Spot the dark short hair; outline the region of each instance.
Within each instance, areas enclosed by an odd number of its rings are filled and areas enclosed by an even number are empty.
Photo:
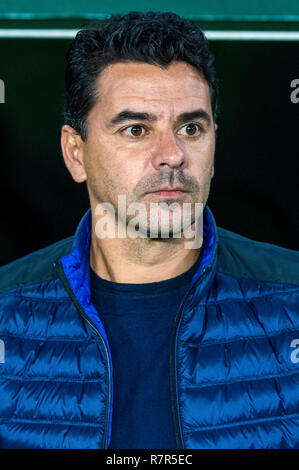
[[[72,127],[80,134],[82,139],[86,141],[87,133],[87,116],[97,101],[97,91],[96,86],[99,75],[108,65],[124,61],[140,62],[167,67],[174,61],[183,61],[196,67],[205,79],[209,86],[213,115],[215,120],[217,109],[217,82],[214,67],[214,59],[209,49],[208,42],[203,32],[193,21],[185,19],[171,12],[161,13],[151,11],[146,13],[133,12],[123,15],[116,14],[107,19],[95,21],[78,32],[67,53],[66,84],[64,116],[64,122]]]

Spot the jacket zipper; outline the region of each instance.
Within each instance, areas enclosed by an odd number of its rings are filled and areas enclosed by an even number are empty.
[[[175,318],[171,341],[170,352],[170,391],[172,406],[175,430],[175,435],[178,449],[184,449],[180,419],[178,414],[179,410],[177,391],[177,373],[176,360],[177,340],[177,336],[179,325],[181,318],[182,311],[186,300],[195,286],[206,272],[208,271],[210,267],[203,267],[203,271],[196,281],[193,283],[185,295],[182,301],[178,311]]]
[[[108,367],[108,401],[106,423],[106,427],[104,437],[104,448],[108,448],[108,441],[111,412],[111,368],[109,355],[106,343],[103,337],[94,323],[89,319],[73,291],[67,278],[62,265],[60,261],[53,264],[58,272],[63,283],[73,302],[78,309],[81,315],[101,339],[104,346],[105,353]]]
[[[170,391],[175,429],[175,435],[178,449],[183,449],[183,441],[180,421],[178,414],[177,379],[176,359],[177,339],[177,334],[183,308],[186,300],[195,286],[206,272],[208,271],[209,267],[204,267],[202,273],[199,277],[189,289],[183,299],[176,315],[171,339],[170,356]],[[74,293],[64,272],[61,262],[57,262],[53,264],[57,270],[64,284],[67,291],[81,315],[101,339],[104,347],[108,368],[108,400],[106,426],[104,438],[104,448],[108,448],[108,441],[111,412],[111,373],[110,360],[107,347],[103,337],[94,323],[89,319]]]

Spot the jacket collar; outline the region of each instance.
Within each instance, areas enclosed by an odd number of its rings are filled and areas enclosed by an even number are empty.
[[[90,274],[90,254],[91,232],[91,209],[89,209],[82,218],[77,228],[75,235],[71,253],[65,256],[60,259],[63,265],[66,274],[73,288],[78,299],[83,301],[83,303],[89,305],[91,301]],[[213,273],[216,269],[218,237],[216,223],[212,213],[208,206],[206,205],[203,212],[203,242],[201,248],[203,252],[201,262],[199,267],[192,279],[192,283],[195,283],[200,276],[206,271],[212,270]]]

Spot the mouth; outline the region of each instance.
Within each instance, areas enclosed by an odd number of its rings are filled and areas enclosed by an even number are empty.
[[[159,190],[147,193],[148,194],[156,195],[157,196],[166,198],[171,199],[175,199],[181,197],[189,192],[181,188],[164,188]]]

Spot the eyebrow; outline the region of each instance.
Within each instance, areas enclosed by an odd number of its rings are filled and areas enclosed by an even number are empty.
[[[128,121],[145,121],[152,122],[157,121],[157,117],[155,115],[145,112],[137,112],[126,109],[117,114],[108,124],[108,128],[112,128],[118,124]],[[179,115],[176,119],[176,123],[180,124],[189,121],[196,119],[201,119],[205,121],[208,126],[210,126],[211,122],[210,116],[207,112],[202,109],[200,109],[190,112],[186,112]]]

